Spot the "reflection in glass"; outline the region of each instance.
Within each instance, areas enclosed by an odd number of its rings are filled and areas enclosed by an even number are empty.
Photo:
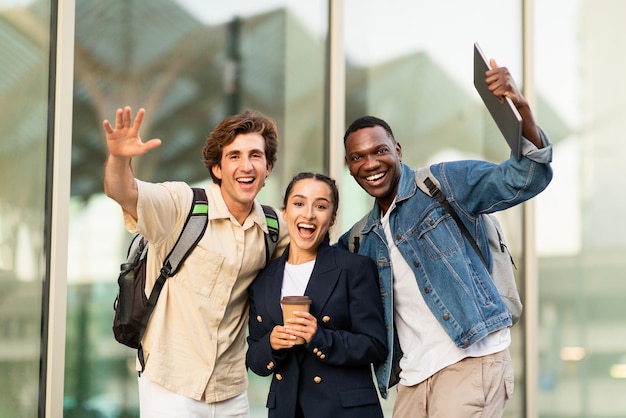
[[[106,156],[102,120],[114,118],[116,108],[129,105],[135,110],[143,106],[147,112],[142,127],[142,138],[162,138],[162,146],[133,162],[136,177],[148,181],[180,180],[195,184],[211,181],[201,159],[203,142],[215,125],[227,115],[251,108],[273,117],[279,127],[279,153],[278,162],[259,197],[260,201],[279,207],[287,182],[300,170],[323,171],[324,167],[327,10],[326,1],[197,1],[143,0],[99,2],[76,0],[75,73],[70,230],[68,309],[65,392],[68,416],[99,412],[111,416],[138,416],[137,375],[134,371],[134,351],[115,342],[111,329],[118,268],[131,235],[124,231],[120,207],[102,195],[102,167]],[[254,416],[264,416],[268,382],[251,378],[249,393]]]
[[[540,417],[626,417],[626,376],[623,372],[626,358],[626,338],[624,302],[626,298],[626,224],[623,220],[626,207],[626,190],[621,183],[626,176],[624,135],[626,118],[623,102],[626,61],[618,51],[625,39],[621,26],[626,4],[618,2],[580,0],[574,1],[554,0],[536,3],[537,54],[536,82],[541,91],[545,93],[551,106],[566,122],[566,134],[555,148],[555,180],[537,205],[538,252],[540,257],[539,306],[539,388],[538,406]],[[541,119],[550,116],[550,112],[542,112]]]
[[[346,46],[346,124],[363,115],[369,114],[382,118],[390,124],[396,139],[402,146],[402,161],[415,168],[440,161],[471,158],[478,158],[498,162],[508,158],[509,149],[473,87],[473,44],[478,41],[489,56],[509,67],[521,83],[521,2],[504,3],[492,0],[473,2],[457,1],[435,2],[420,2],[360,0],[346,0],[344,33]],[[520,416],[523,402],[523,324],[513,327],[511,353],[515,365],[516,381],[516,395],[508,403],[505,412],[506,416]],[[353,206],[344,216],[343,230],[347,229],[372,207],[372,200],[345,171],[342,196],[348,195]],[[521,212],[516,207],[499,216],[516,259],[521,255]],[[387,415],[391,416],[395,391],[391,390],[390,401],[382,403]]]
[[[50,24],[50,3],[42,2],[34,5],[0,3],[0,104],[0,165],[2,169],[0,180],[0,372],[2,384],[0,395],[0,415],[10,417],[37,417],[41,394],[39,390],[42,342],[42,303],[45,274],[45,244],[44,227],[46,220],[45,205],[48,96]]]

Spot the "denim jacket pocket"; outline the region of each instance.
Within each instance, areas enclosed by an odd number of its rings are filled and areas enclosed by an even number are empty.
[[[459,229],[450,215],[446,213],[444,207],[438,207],[428,212],[422,219],[418,226],[417,232],[418,234],[418,241],[430,259],[435,260],[444,257],[448,257],[456,252],[460,249],[463,238]]]

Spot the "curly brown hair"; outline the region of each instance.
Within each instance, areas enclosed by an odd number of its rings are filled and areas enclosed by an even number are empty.
[[[259,112],[248,109],[241,113],[229,116],[217,125],[206,140],[203,150],[204,164],[209,171],[214,183],[220,185],[222,181],[213,174],[212,167],[216,165],[220,166],[224,147],[232,143],[239,134],[258,133],[264,138],[265,144],[265,154],[269,167],[272,168],[277,160],[278,142],[278,136],[276,123],[273,119]]]

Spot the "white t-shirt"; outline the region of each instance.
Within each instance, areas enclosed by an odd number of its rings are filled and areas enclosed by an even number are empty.
[[[425,380],[444,368],[467,357],[479,357],[501,351],[508,347],[511,341],[510,331],[508,327],[490,334],[484,338],[465,349],[461,349],[455,345],[428,307],[418,287],[416,278],[412,270],[395,245],[389,226],[389,215],[395,207],[395,201],[381,220],[388,245],[393,274],[394,310],[394,320],[403,355],[400,361],[400,383],[405,386],[412,386]]]
[[[296,265],[285,262],[285,266],[283,280],[281,291],[281,296],[300,296],[304,295],[307,286],[315,264],[315,260],[311,260],[311,261]]]

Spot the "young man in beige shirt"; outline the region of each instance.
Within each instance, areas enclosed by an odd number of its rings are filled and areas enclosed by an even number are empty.
[[[208,137],[203,150],[204,162],[214,182],[205,186],[209,207],[209,221],[205,234],[177,274],[166,282],[147,327],[142,343],[145,367],[139,378],[140,407],[141,417],[189,417],[207,413],[217,417],[246,417],[250,415],[247,394],[247,377],[245,365],[245,337],[248,314],[247,288],[266,262],[264,233],[268,232],[263,208],[255,199],[276,161],[277,147],[277,133],[274,121],[259,113],[248,111],[225,118]],[[131,108],[117,109],[114,127],[108,120],[103,121],[109,153],[105,166],[104,179],[105,193],[122,207],[127,230],[143,234],[150,242],[145,291],[149,295],[165,258],[180,234],[191,205],[193,192],[184,182],[149,183],[135,179],[130,160],[160,145],[160,139],[141,140],[139,132],[145,111],[141,108],[133,121]],[[280,222],[280,238],[274,254],[281,254],[289,239],[280,212],[276,211]]]

